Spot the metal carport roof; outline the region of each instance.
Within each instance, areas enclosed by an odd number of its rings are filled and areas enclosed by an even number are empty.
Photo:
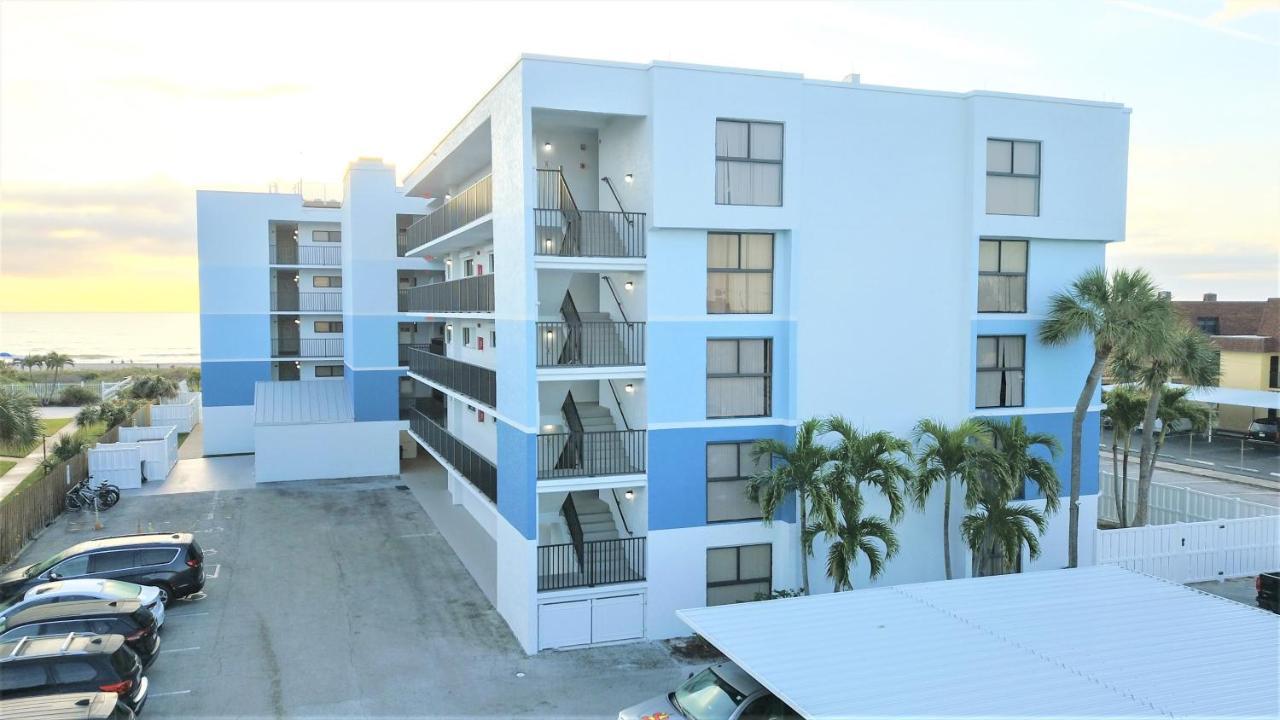
[[[927,583],[678,611],[677,616],[806,718],[897,717],[1280,717],[1280,616],[1118,567],[1096,567]]]

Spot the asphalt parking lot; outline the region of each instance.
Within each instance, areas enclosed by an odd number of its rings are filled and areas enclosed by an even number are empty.
[[[279,487],[162,495],[126,495],[117,507],[102,516],[107,529],[94,533],[88,516],[81,525],[62,518],[24,552],[19,563],[33,562],[90,537],[148,530],[193,530],[206,553],[207,584],[203,598],[177,601],[170,607],[162,634],[162,654],[149,671],[150,694],[144,718],[424,717],[615,717],[618,709],[666,691],[684,678],[690,668],[675,661],[659,643],[642,643],[526,656],[411,494],[388,480],[299,482]]]
[[[1170,432],[1160,454],[1160,459],[1193,467],[1208,468],[1230,473],[1270,480],[1280,479],[1280,443],[1250,440],[1236,436],[1216,434],[1211,437],[1201,434]],[[1099,448],[1105,453],[1110,453],[1111,433],[1110,429],[1102,429]],[[1140,434],[1135,430],[1133,442],[1133,454],[1137,454],[1141,441]]]

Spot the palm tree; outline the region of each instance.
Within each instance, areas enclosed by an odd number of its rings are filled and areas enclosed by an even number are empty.
[[[968,487],[967,504],[976,510],[962,519],[961,532],[974,554],[974,570],[977,575],[1001,574],[1008,571],[1020,555],[1022,544],[1027,545],[1032,559],[1040,555],[1039,537],[1047,528],[1047,517],[1058,510],[1061,487],[1052,461],[1062,451],[1056,437],[1047,433],[1028,432],[1023,418],[1015,416],[1010,421],[984,420],[983,424],[989,432],[994,450],[992,461],[983,472],[976,473]],[[1045,511],[1041,512],[1029,504],[1012,502],[1021,495],[1028,481],[1034,484],[1045,501]]]
[[[1188,387],[1172,387],[1166,386],[1162,391],[1158,417],[1161,427],[1156,437],[1152,455],[1158,455],[1163,448],[1169,429],[1177,423],[1184,420],[1190,422],[1190,431],[1194,433],[1202,433],[1207,431],[1211,425],[1215,415],[1211,407],[1188,398],[1194,388]]]
[[[83,435],[77,432],[60,435],[52,447],[51,451],[54,457],[61,462],[65,462],[70,460],[84,450],[88,445]]]
[[[805,530],[811,546],[813,534],[824,533],[830,538],[826,571],[835,591],[852,589],[851,567],[857,564],[858,556],[863,555],[867,558],[871,580],[879,577],[883,572],[886,562],[898,553],[900,546],[891,523],[878,516],[863,517],[863,501],[859,486],[844,481],[836,473],[827,475],[828,482],[836,486],[829,491],[836,496],[837,513],[833,525],[815,524]]]
[[[910,462],[911,446],[909,442],[886,431],[862,432],[840,416],[833,416],[825,421],[824,428],[838,437],[837,445],[831,450],[832,474],[859,489],[864,485],[873,487],[885,497],[890,507],[890,521],[897,523],[905,512],[904,492],[912,485],[914,476]]]
[[[1111,390],[1103,393],[1104,409],[1102,415],[1111,420],[1114,499],[1120,526],[1127,527],[1129,518],[1128,511],[1128,468],[1133,432],[1141,422],[1146,402],[1145,396],[1131,385],[1120,385]],[[1118,452],[1122,446],[1123,453]]]
[[[14,389],[5,387],[0,389],[0,442],[14,447],[25,447],[34,443],[41,435],[44,429],[42,422],[37,412],[32,397]]]
[[[1093,359],[1073,412],[1070,467],[1070,495],[1068,545],[1068,567],[1078,566],[1079,500],[1081,486],[1082,436],[1084,420],[1101,378],[1102,371],[1113,351],[1131,344],[1135,337],[1155,332],[1166,314],[1167,303],[1161,302],[1155,285],[1145,271],[1116,270],[1109,278],[1103,268],[1093,268],[1077,278],[1066,291],[1056,293],[1051,297],[1049,314],[1039,327],[1039,340],[1049,346],[1065,345],[1085,335],[1091,336],[1093,344]]]
[[[148,400],[154,402],[176,396],[178,392],[178,386],[173,380],[164,376],[152,374],[141,376],[133,382],[130,388],[130,395],[135,398]]]
[[[100,404],[88,404],[81,407],[74,418],[75,422],[78,427],[86,427],[102,419],[102,408]]]
[[[817,440],[823,431],[822,421],[810,418],[797,427],[795,442],[791,445],[773,439],[757,442],[752,449],[752,458],[758,462],[767,456],[770,460],[768,469],[755,475],[748,481],[746,491],[748,498],[760,506],[763,523],[771,524],[775,513],[787,497],[794,494],[798,506],[801,543],[801,584],[805,595],[809,594],[808,558],[813,553],[812,538],[805,532],[811,507],[816,503],[820,508],[820,515],[831,517],[830,500],[826,495],[822,477],[831,458],[828,450]]]
[[[55,351],[49,353],[43,357],[43,363],[46,368],[53,370],[53,378],[46,391],[45,400],[46,404],[50,402],[56,389],[59,376],[62,369],[66,367],[75,365],[74,360],[69,356],[61,354]]]
[[[950,536],[953,481],[958,480],[962,486],[967,486],[971,477],[981,466],[981,446],[974,442],[984,428],[975,420],[966,420],[953,427],[935,419],[922,419],[914,428],[912,439],[917,446],[916,469],[909,493],[916,507],[922,510],[935,485],[942,482],[944,489],[943,518],[943,560],[946,580],[952,579]]]
[[[34,368],[44,365],[44,356],[37,354],[29,354],[15,363],[28,370],[28,376],[29,382],[34,388],[34,376],[33,374]]]
[[[1149,509],[1150,486],[1156,458],[1155,427],[1167,383],[1176,376],[1192,388],[1215,384],[1220,376],[1219,354],[1207,335],[1178,318],[1170,308],[1164,315],[1159,331],[1143,335],[1120,352],[1113,364],[1118,375],[1138,380],[1147,391],[1148,397],[1143,420],[1138,486],[1134,523],[1135,527],[1146,525]]]

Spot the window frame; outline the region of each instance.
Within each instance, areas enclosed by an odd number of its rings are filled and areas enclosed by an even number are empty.
[[[747,310],[737,311],[731,310],[713,311],[710,306],[710,298],[707,299],[707,315],[773,315],[774,307],[777,234],[772,232],[718,231],[709,231],[706,236],[709,250],[712,235],[736,236],[738,244],[738,268],[717,267],[713,268],[708,259],[706,273],[707,290],[709,291],[712,274],[769,274],[769,297],[768,310],[761,312]],[[768,236],[770,240],[770,267],[766,270],[747,268],[742,268],[743,242],[745,235],[755,235]]]
[[[326,378],[345,377],[345,366],[341,364],[325,364],[314,366],[314,377],[319,378]],[[321,375],[320,372],[322,369],[327,371],[328,374]],[[338,369],[335,374],[334,369]]]
[[[765,369],[763,373],[713,373],[706,367],[706,395],[710,396],[710,384],[713,379],[764,377],[765,382],[763,404],[763,414],[755,415],[708,415],[705,419],[735,419],[765,417],[772,417],[773,337],[708,337],[706,340],[708,344],[712,342],[735,342],[738,346],[738,350],[735,354],[737,364],[740,371],[741,350],[740,345],[742,341],[763,341],[765,345],[764,357],[765,361]]]
[[[975,386],[974,407],[979,410],[988,409],[1021,408],[1026,406],[1025,389],[1026,391],[1027,336],[1018,334],[996,334],[994,335],[978,335],[975,344]],[[978,404],[977,378],[982,373],[1002,373],[1016,370],[1021,373],[1021,388],[1019,394],[1021,402],[1015,405],[1011,404],[982,405]],[[977,347],[979,341],[983,339],[997,339],[997,358],[1000,354],[999,349],[1000,340],[1010,338],[1022,339],[1022,366],[997,366],[985,367],[978,364],[978,358],[980,354]]]
[[[708,556],[713,550],[735,550],[736,580],[732,581],[712,581],[704,578],[707,592],[706,597],[706,603],[710,607],[710,590],[714,588],[738,586],[766,582],[771,594],[773,590],[773,573],[774,567],[771,542],[763,543],[749,543],[741,545],[717,546],[705,548]],[[741,552],[743,548],[769,547],[769,573],[767,577],[743,579],[742,574]]]
[[[983,144],[985,159],[988,143],[993,142],[1005,142],[1010,143],[1010,172],[991,171],[987,166],[985,177],[1007,177],[1034,178],[1036,182],[1035,204],[1033,214],[992,212],[987,210],[984,196],[984,210],[986,215],[992,215],[1014,217],[1041,217],[1041,197],[1043,173],[1043,141],[1023,138],[999,137],[988,136]],[[1028,143],[1037,145],[1037,170],[1036,174],[1017,173],[1014,169],[1015,143]],[[983,190],[989,192],[989,179]]]
[[[762,518],[758,512],[754,516],[737,518],[729,518],[714,520],[710,519],[711,499],[711,484],[722,482],[741,482],[752,477],[742,475],[741,458],[741,445],[754,445],[764,438],[746,440],[733,440],[711,441],[706,443],[705,457],[706,463],[704,475],[706,481],[705,494],[706,498],[705,523],[709,525],[749,522],[761,522]],[[712,446],[731,446],[738,447],[738,451],[735,455],[736,471],[736,476],[710,477],[710,454]],[[770,466],[773,458],[770,458]]]
[[[341,230],[312,229],[312,242],[318,244],[341,243]],[[317,237],[322,234],[327,238],[337,235],[337,239],[326,239],[322,240]]]
[[[339,289],[343,287],[341,275],[312,275],[312,287],[326,289]],[[318,284],[321,279],[325,280],[325,284]],[[335,280],[337,284],[334,284]]]
[[[313,332],[316,334],[340,334],[344,332],[343,325],[343,321],[339,320],[335,321],[329,320],[315,320],[313,323]],[[320,330],[322,323],[328,329]]]
[[[1210,336],[1219,335],[1221,329],[1220,316],[1196,316],[1196,322],[1197,328],[1205,334]],[[1211,323],[1212,325],[1212,332],[1204,326]]]
[[[766,120],[758,120],[729,117],[716,117],[713,129],[713,150],[715,154],[715,163],[726,162],[740,162],[778,165],[779,169],[778,203],[769,205],[751,203],[721,202],[715,197],[715,204],[719,206],[763,207],[783,207],[785,203],[785,166],[786,148],[785,143],[786,129],[786,123],[782,121]],[[747,157],[725,156],[720,155],[715,140],[716,136],[715,129],[721,122],[747,124]],[[751,124],[775,125],[780,128],[779,151],[780,159],[774,160],[751,157]],[[713,178],[713,197],[715,194],[715,186]]]
[[[977,312],[981,314],[1003,314],[1008,315],[1028,313],[1030,261],[1030,240],[1025,238],[983,237],[979,237],[979,267],[978,276],[979,287]],[[983,276],[1002,277],[1023,277],[1022,310],[982,310],[981,305],[981,280]],[[997,258],[997,267],[1002,266],[1003,250],[1005,243],[1021,243],[1025,248],[1024,271],[1019,273],[1000,271],[982,271],[981,266],[981,248],[983,242],[994,242],[998,243]]]

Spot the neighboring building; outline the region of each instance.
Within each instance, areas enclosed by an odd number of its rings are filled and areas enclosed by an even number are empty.
[[[1121,105],[982,92],[947,93],[808,80],[799,75],[661,63],[642,65],[525,56],[495,85],[403,182],[402,196],[373,202],[386,216],[351,226],[351,189],[341,211],[342,247],[387,257],[366,271],[343,260],[343,303],[390,296],[394,269],[427,286],[409,289],[398,323],[416,323],[407,356],[407,434],[449,469],[451,497],[473,517],[480,546],[460,554],[474,575],[492,574],[492,600],[526,650],[684,634],[675,609],[753,599],[756,593],[799,586],[794,506],[766,525],[741,493],[754,467],[746,449],[759,438],[789,439],[802,418],[840,413],[862,427],[907,434],[919,418],[1024,417],[1031,429],[1056,434],[1065,448],[1057,463],[1066,490],[1071,413],[1092,356],[1089,339],[1052,349],[1035,340],[1051,294],[1104,259],[1105,243],[1123,240],[1129,111]],[[206,215],[246,215],[236,241],[263,249],[235,254],[266,315],[266,233],[274,220],[298,221],[310,208],[242,195],[255,212],[209,205],[222,194],[201,194],[202,309],[207,316],[252,300],[231,297],[206,267]],[[392,345],[392,321],[353,332],[346,314],[345,381],[355,423],[385,421],[383,384],[355,380],[366,363],[382,371]],[[904,549],[876,585],[932,580],[942,576],[939,497],[898,525]],[[249,424],[253,379],[268,380],[267,365],[217,381],[208,366],[248,351],[227,352],[206,329],[205,401],[224,406],[225,422]],[[1084,453],[1080,558],[1089,563],[1096,515],[1097,455]],[[1055,568],[1066,564],[1066,503],[1046,534],[1044,555],[1025,568]],[[821,546],[810,566],[815,588],[827,587]],[[1085,424],[1084,448],[1097,445],[1097,418]],[[397,260],[389,242],[393,222],[404,228]],[[967,565],[957,531],[953,567]],[[888,512],[879,498],[871,496],[869,512]],[[854,584],[868,585],[862,565]],[[266,319],[253,331],[267,338]]]
[[[1221,374],[1218,386],[1224,388],[1260,391],[1280,391],[1280,298],[1270,298],[1260,301],[1219,301],[1215,293],[1206,293],[1200,301],[1174,301],[1173,305],[1186,321],[1211,336],[1214,343],[1220,350]],[[1256,417],[1276,417],[1277,411],[1274,407],[1219,404],[1217,412],[1218,428],[1242,433]]]

